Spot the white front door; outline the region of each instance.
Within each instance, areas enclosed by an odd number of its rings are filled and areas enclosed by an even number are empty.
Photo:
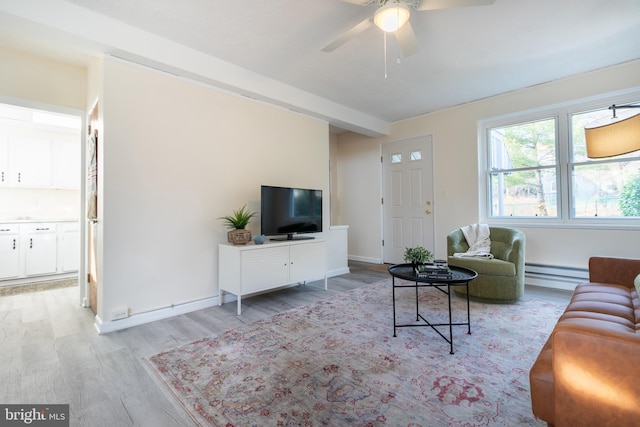
[[[383,144],[382,150],[383,190],[383,262],[395,264],[404,262],[403,257],[405,248],[409,247],[422,246],[434,253],[433,177],[433,156],[432,137],[429,135],[401,141]]]

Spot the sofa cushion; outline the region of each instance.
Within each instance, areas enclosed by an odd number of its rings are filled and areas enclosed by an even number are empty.
[[[636,326],[636,311],[637,297],[635,301],[628,287],[620,285],[589,283],[582,283],[576,287],[570,302],[560,320],[567,318],[576,318],[595,319],[612,323],[634,330]]]
[[[634,280],[634,284],[636,291],[637,295],[639,295],[640,297],[640,274],[638,274]]]

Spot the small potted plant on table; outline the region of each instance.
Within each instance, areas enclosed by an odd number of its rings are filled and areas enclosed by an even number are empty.
[[[419,266],[432,261],[433,257],[431,252],[422,246],[418,246],[413,248],[405,248],[404,258],[405,262],[411,263],[415,269]]]
[[[256,215],[256,212],[250,212],[245,206],[238,210],[234,210],[232,215],[222,217],[218,218],[223,221],[225,227],[231,229],[227,234],[229,243],[236,245],[243,245],[251,241],[251,232],[245,228],[253,217]]]

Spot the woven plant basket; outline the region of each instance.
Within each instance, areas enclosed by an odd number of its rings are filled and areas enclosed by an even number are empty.
[[[227,232],[228,238],[228,242],[234,245],[244,245],[251,241],[252,236],[250,231],[245,229],[234,229]]]

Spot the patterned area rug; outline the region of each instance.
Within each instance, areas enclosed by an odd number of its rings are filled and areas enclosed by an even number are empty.
[[[454,355],[449,354],[449,344],[429,327],[399,329],[393,338],[391,283],[389,279],[312,304],[288,311],[260,321],[157,354],[146,361],[198,425],[232,426],[544,426],[543,422],[535,419],[531,411],[528,372],[566,304],[528,297],[513,306],[471,302],[471,335],[467,334],[467,326],[454,326]],[[433,288],[420,290],[421,313],[432,323],[439,323],[446,318],[447,296]],[[414,290],[396,289],[398,324],[414,322]],[[454,322],[466,321],[466,300],[452,296]]]

